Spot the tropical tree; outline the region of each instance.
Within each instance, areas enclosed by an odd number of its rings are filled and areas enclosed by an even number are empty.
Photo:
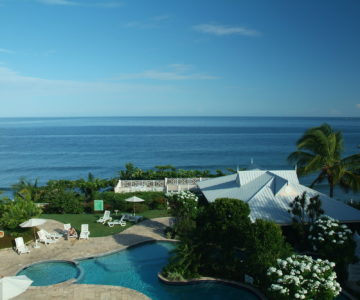
[[[12,185],[12,189],[15,197],[19,197],[23,199],[28,199],[34,202],[38,202],[40,198],[42,193],[42,189],[38,186],[38,179],[36,179],[33,183],[29,181],[22,177],[23,178],[20,178],[18,183]]]
[[[297,164],[297,171],[299,176],[305,176],[317,172],[321,172],[312,183],[309,187],[313,187],[326,179],[329,186],[329,194],[332,198],[334,194],[334,187],[338,185],[347,191],[350,190],[356,191],[360,190],[360,176],[358,172],[360,168],[360,153],[342,158],[343,146],[343,139],[341,131],[336,131],[329,125],[325,123],[320,126],[308,129],[304,134],[297,142],[297,150],[288,156],[288,162]]]
[[[5,228],[12,229],[12,230],[16,228],[23,222],[33,217],[40,215],[41,209],[32,201],[28,199],[16,196],[14,201],[10,201],[4,204],[1,209],[0,224],[2,226]]]
[[[87,180],[81,179],[76,181],[76,185],[84,195],[85,199],[86,202],[90,202],[94,200],[95,196],[95,193],[101,189],[105,188],[109,185],[109,181],[102,179],[97,178],[91,173],[89,173],[88,176]]]

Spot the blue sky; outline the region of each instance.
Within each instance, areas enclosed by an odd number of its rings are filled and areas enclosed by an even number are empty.
[[[356,0],[305,1],[211,0],[154,1],[144,0],[0,0],[0,117],[27,116],[125,116],[170,115],[309,116],[360,116],[360,2]]]

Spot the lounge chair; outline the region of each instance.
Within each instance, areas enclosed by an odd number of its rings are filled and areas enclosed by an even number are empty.
[[[73,233],[75,234],[69,235],[69,231],[72,227],[71,228],[71,224],[64,224],[64,233],[63,231],[64,237],[68,238],[66,239],[70,238],[76,238],[78,237],[77,232]]]
[[[45,233],[45,232],[40,230],[40,231],[37,232],[39,239],[39,241],[45,244],[46,245],[51,244],[57,242],[54,239],[50,238],[47,237]]]
[[[110,213],[112,213],[108,210],[105,210],[104,213],[105,214],[96,221],[99,223],[105,224],[107,222],[112,220],[111,216],[110,218]]]
[[[111,219],[110,214],[111,212],[107,210],[105,210],[104,213],[103,217],[101,217],[96,221],[99,223],[105,224],[107,222],[112,220],[112,217]]]
[[[121,219],[117,220],[115,220],[108,222],[109,227],[114,227],[112,226],[117,225],[126,226],[126,222],[124,221],[125,217],[125,215],[122,215]]]
[[[30,253],[30,251],[27,246],[26,246],[24,242],[23,237],[19,237],[15,238],[15,243],[16,247],[15,249],[16,251],[19,255],[25,253]]]
[[[39,230],[42,231],[43,231],[47,238],[54,239],[52,240],[57,240],[62,237],[62,235],[56,232],[52,233],[50,233],[43,229]]]
[[[82,224],[81,226],[81,230],[79,239],[89,239],[90,232],[88,228],[88,224]]]
[[[137,223],[143,219],[143,216],[136,216],[129,214],[125,214],[125,216],[124,220],[126,220],[132,222]]]

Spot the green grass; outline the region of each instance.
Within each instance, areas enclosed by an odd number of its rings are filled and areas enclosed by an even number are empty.
[[[118,225],[111,227],[95,222],[104,214],[43,214],[39,217],[49,219],[53,219],[63,223],[69,223],[80,233],[81,224],[89,224],[90,237],[100,237],[112,235],[121,232],[134,224],[130,222],[125,222],[127,223],[125,227]],[[149,210],[141,213],[142,216],[149,219],[161,217],[169,216],[166,210]],[[121,219],[121,213],[118,213],[117,217],[112,212],[113,219]]]
[[[16,236],[12,236],[9,231],[5,231],[5,236],[2,238],[0,238],[0,249],[6,248],[10,248],[15,246],[15,245],[14,241],[16,237],[21,236],[22,236],[25,242],[25,243],[31,240],[33,240],[33,230],[32,228],[28,228],[26,229],[19,229],[19,231]]]

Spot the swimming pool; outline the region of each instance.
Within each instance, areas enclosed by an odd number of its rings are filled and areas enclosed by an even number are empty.
[[[167,262],[170,252],[175,246],[173,243],[165,242],[157,242],[155,243],[147,243],[108,255],[88,259],[78,260],[78,270],[73,278],[79,276],[76,282],[78,284],[94,284],[122,286],[136,290],[156,300],[209,299],[209,300],[232,299],[254,300],[259,298],[256,295],[246,289],[242,289],[218,283],[200,283],[193,285],[173,286],[164,284],[159,281],[157,277],[158,273]],[[34,281],[33,285],[49,285],[60,282],[57,280],[53,281],[61,272],[60,265],[53,262],[45,263],[35,264],[19,272],[18,275],[26,275]],[[68,267],[64,268],[69,275],[69,264],[65,262],[62,263]],[[67,276],[62,276],[66,280],[71,279]],[[48,276],[49,273],[56,274],[56,276]],[[53,272],[50,270],[54,268]]]

